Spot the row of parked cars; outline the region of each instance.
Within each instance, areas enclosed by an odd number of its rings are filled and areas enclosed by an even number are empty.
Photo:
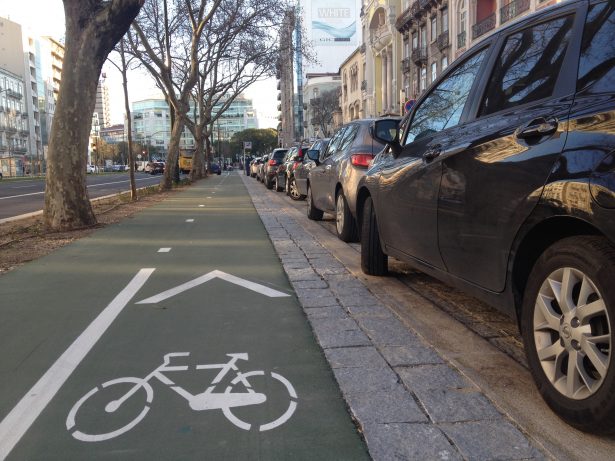
[[[600,0],[563,2],[499,29],[455,61],[425,93],[404,120],[392,117],[354,121],[340,128],[327,143],[326,139],[306,151],[304,146],[275,152],[252,174],[296,199],[307,198],[307,217],[318,220],[328,211],[335,214],[337,235],[344,241],[361,240],[361,265],[366,274],[386,275],[389,257],[396,258],[488,302],[517,319],[523,337],[530,371],[544,400],[561,418],[581,430],[601,434],[615,432],[615,185],[615,46],[615,2]]]

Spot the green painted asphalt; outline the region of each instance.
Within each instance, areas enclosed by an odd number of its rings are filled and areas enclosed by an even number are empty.
[[[221,175],[204,180],[137,215],[76,242],[0,277],[0,451],[14,441],[6,460],[130,460],[259,459],[352,460],[369,459],[364,444],[352,422],[329,367],[316,341],[239,175]],[[217,270],[291,296],[269,297],[217,277],[150,305],[138,302]],[[23,397],[37,399],[41,391],[29,392],[50,368],[55,372],[41,387],[46,393],[72,364],[77,366],[38,415],[35,404],[17,405]],[[114,299],[142,269],[155,269],[130,300]],[[96,332],[83,331],[119,304],[119,313],[96,341]],[[17,408],[34,421],[21,437],[10,422]],[[227,373],[200,365],[224,364],[234,360],[239,371],[227,368]],[[52,367],[66,350],[86,354],[81,362],[72,356]],[[175,369],[152,374],[167,356]],[[128,396],[116,410],[106,405],[123,396]]]

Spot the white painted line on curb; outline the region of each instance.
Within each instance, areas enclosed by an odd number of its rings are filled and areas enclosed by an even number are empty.
[[[80,363],[154,271],[156,268],[142,268],[129,283],[93,321],[57,360],[11,411],[0,423],[0,460],[4,460]]]
[[[167,253],[171,251],[171,248],[169,247],[163,247],[158,250],[158,253]]]

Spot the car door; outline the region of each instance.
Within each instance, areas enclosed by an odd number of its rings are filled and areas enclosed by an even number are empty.
[[[336,198],[336,191],[337,185],[343,175],[342,169],[349,167],[348,162],[345,161],[348,157],[352,145],[360,131],[360,123],[353,123],[348,125],[339,144],[339,146],[335,152],[331,157],[331,163],[332,167],[326,172],[328,189],[326,199],[326,210],[335,210],[336,206],[335,202]]]
[[[437,208],[442,168],[440,147],[445,139],[454,138],[451,133],[461,121],[469,95],[487,55],[489,41],[482,48],[450,69],[440,82],[420,101],[402,138],[402,152],[397,156],[388,156],[379,178],[381,186],[377,206],[381,236],[386,246],[387,253],[404,258],[410,257],[437,268],[444,269],[444,265],[438,249]],[[455,147],[447,145],[447,150]]]
[[[505,288],[508,259],[514,236],[539,200],[543,187],[562,151],[568,130],[567,119],[574,96],[575,56],[582,30],[582,8],[587,7],[579,2],[528,23],[510,28],[500,36],[492,67],[483,74],[482,91],[474,100],[471,119],[455,137],[466,145],[449,155],[442,155],[443,173],[438,206],[438,228],[439,248],[448,271],[456,276],[493,291],[500,292]]]
[[[309,173],[309,181],[312,192],[314,204],[319,210],[328,210],[332,209],[328,205],[328,201],[330,173],[333,166],[333,158],[340,146],[347,126],[344,126],[335,133],[327,149],[320,156],[318,166],[314,165],[308,165]]]

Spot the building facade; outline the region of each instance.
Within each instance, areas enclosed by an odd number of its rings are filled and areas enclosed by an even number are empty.
[[[402,85],[402,73],[401,69],[402,53],[402,37],[395,27],[396,14],[401,10],[401,0],[364,0],[361,18],[365,40],[361,50],[365,55],[365,66],[364,71],[365,79],[362,84],[365,117],[374,117],[386,114],[399,114],[402,103],[400,92]]]
[[[105,128],[110,126],[109,90],[106,81],[106,73],[102,72],[98,83],[96,95],[96,100],[94,112],[97,114],[97,118],[100,124],[100,128]]]
[[[4,177],[22,176],[29,172],[28,167],[28,141],[29,137],[28,122],[28,116],[25,110],[24,83],[22,77],[0,68],[0,170]]]
[[[287,147],[292,145],[295,141],[295,111],[293,53],[293,35],[295,24],[295,13],[293,8],[287,10],[284,20],[280,44],[280,54],[277,65],[278,93],[277,97],[278,101],[279,120],[278,131],[278,145],[281,147]]]
[[[394,24],[403,37],[402,69],[403,73],[403,92],[406,99],[411,100],[418,98],[449,65],[466,51],[484,38],[491,32],[517,18],[557,2],[559,0],[403,0],[403,10],[396,20]]]
[[[328,92],[334,91],[337,98],[341,89],[341,79],[339,74],[335,73],[314,73],[306,75],[305,83],[303,88],[304,114],[304,126],[302,139],[312,141],[319,138],[330,137],[336,126],[332,117],[330,123],[324,123],[324,127],[321,118],[322,110],[319,111],[314,105],[316,101],[323,97]]]
[[[365,118],[365,100],[363,96],[362,84],[365,79],[364,74],[365,53],[361,51],[362,47],[359,47],[344,61],[340,67],[341,85],[342,83],[339,106],[341,110],[342,119],[340,123],[344,124],[356,119]]]

